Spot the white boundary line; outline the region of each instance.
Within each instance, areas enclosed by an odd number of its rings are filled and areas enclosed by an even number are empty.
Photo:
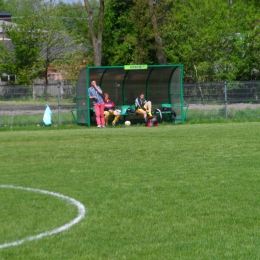
[[[72,198],[56,193],[44,190],[30,188],[26,188],[18,186],[8,185],[0,185],[0,188],[4,188],[17,189],[36,192],[53,196],[55,196],[64,200],[74,205],[78,208],[78,216],[74,219],[68,223],[60,227],[53,230],[42,233],[34,236],[30,236],[20,240],[8,243],[2,244],[0,244],[0,250],[11,246],[17,246],[27,241],[32,241],[38,239],[40,239],[44,237],[53,235],[64,231],[67,230],[80,221],[84,218],[86,211],[86,210],[83,204],[76,200]]]

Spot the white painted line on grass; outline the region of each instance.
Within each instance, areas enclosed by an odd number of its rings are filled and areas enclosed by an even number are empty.
[[[42,233],[34,236],[30,236],[20,240],[0,245],[0,250],[7,247],[20,245],[25,242],[43,238],[44,237],[53,235],[64,231],[67,230],[80,221],[84,218],[86,211],[84,205],[78,201],[72,198],[56,193],[44,190],[30,188],[26,188],[18,186],[8,185],[0,185],[0,188],[4,188],[17,189],[36,192],[53,196],[55,196],[64,200],[74,205],[78,208],[78,216],[74,219],[68,223],[64,225],[53,230]]]

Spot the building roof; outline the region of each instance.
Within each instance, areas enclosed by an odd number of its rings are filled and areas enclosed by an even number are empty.
[[[1,11],[0,14],[0,18],[5,17],[10,17],[13,16],[9,13],[4,11]]]
[[[6,12],[0,12],[0,21],[6,21],[11,22],[11,17],[12,15],[10,13]]]

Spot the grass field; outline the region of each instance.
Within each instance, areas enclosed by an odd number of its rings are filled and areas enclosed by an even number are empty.
[[[151,260],[166,259],[260,259],[260,203],[259,190],[260,180],[259,165],[260,122],[246,122],[244,123],[233,123],[162,125],[152,128],[140,126],[121,127],[102,129],[84,127],[73,129],[61,129],[47,128],[35,131],[0,131],[0,256],[0,260],[19,259],[46,259],[50,260],[67,259],[110,259],[147,259]],[[77,217],[78,211],[75,206],[63,199],[34,191],[3,187],[3,184],[49,191],[75,199],[84,205],[86,209],[85,217],[75,225],[63,232],[25,242],[20,245],[1,248],[5,244],[17,241],[53,230],[64,225]]]

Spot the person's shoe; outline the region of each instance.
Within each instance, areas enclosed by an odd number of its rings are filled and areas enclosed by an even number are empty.
[[[103,124],[102,128],[106,128],[105,124],[104,126]]]
[[[108,123],[106,123],[105,125],[107,128],[108,124]]]
[[[97,125],[97,128],[101,128],[101,126],[99,125]]]
[[[112,122],[112,126],[116,126],[116,122]]]

